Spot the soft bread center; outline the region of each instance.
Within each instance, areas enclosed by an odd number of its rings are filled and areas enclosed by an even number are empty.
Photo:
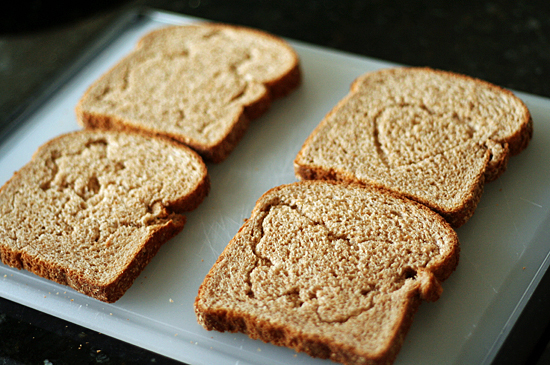
[[[375,135],[378,139],[380,159],[387,165],[393,167],[410,165],[443,153],[471,140],[474,132],[469,125],[460,119],[456,113],[443,114],[435,112],[420,104],[411,104],[409,105],[391,105],[382,110],[375,119],[375,125],[376,131]]]

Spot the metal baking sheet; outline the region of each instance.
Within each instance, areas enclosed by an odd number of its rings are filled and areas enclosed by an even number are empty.
[[[253,122],[245,137],[225,162],[208,165],[212,183],[211,193],[200,207],[189,215],[184,231],[164,246],[126,294],[116,304],[105,304],[27,272],[0,265],[0,296],[178,360],[192,364],[314,364],[329,363],[292,350],[252,340],[245,335],[204,331],[196,322],[193,304],[199,285],[216,259],[250,213],[257,198],[271,187],[294,181],[293,159],[306,138],[327,112],[346,94],[353,79],[368,71],[395,66],[389,63],[290,41],[300,55],[304,74],[303,86],[289,97],[276,101],[268,113]],[[461,244],[461,259],[458,269],[444,284],[444,292],[439,302],[422,304],[397,360],[396,364],[490,363],[549,265],[550,243],[550,100],[517,92],[532,111],[535,129],[534,138],[526,151],[510,160],[508,171],[496,181],[488,184],[474,217],[458,231]],[[138,39],[151,30],[171,24],[183,24],[202,20],[156,11],[145,11],[121,20],[99,52],[89,52],[55,90],[18,120],[18,127],[3,139],[0,146],[0,183],[7,181],[13,173],[30,160],[32,154],[41,144],[62,133],[78,129],[74,111],[76,103],[89,85],[133,49]]]

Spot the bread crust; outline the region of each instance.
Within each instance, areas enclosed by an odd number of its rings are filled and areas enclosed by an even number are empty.
[[[299,59],[293,48],[280,38],[258,30],[240,26],[215,23],[200,24],[183,26],[172,26],[154,31],[144,36],[138,43],[135,51],[122,60],[108,71],[102,77],[89,87],[75,108],[78,122],[85,128],[96,129],[107,129],[140,132],[168,137],[176,141],[187,145],[195,150],[205,159],[217,163],[224,161],[245,134],[251,120],[259,118],[268,110],[275,99],[286,96],[300,85],[302,79]],[[164,34],[181,27],[194,28],[208,28],[212,30],[232,30],[254,35],[260,39],[265,39],[276,43],[292,56],[293,60],[292,65],[272,79],[267,80],[263,83],[265,90],[261,95],[251,102],[243,104],[240,111],[230,123],[230,127],[225,134],[217,140],[206,143],[195,139],[184,132],[176,133],[141,123],[137,124],[119,116],[115,113],[99,113],[90,111],[88,106],[95,88],[105,82],[108,76],[126,63],[139,51]]]
[[[400,192],[401,195],[424,205],[441,215],[449,224],[455,228],[459,227],[466,223],[473,215],[481,198],[484,188],[485,174],[480,174],[477,178],[477,183],[472,185],[468,198],[464,200],[462,205],[452,210],[448,210],[431,201],[425,200],[410,194],[405,191]],[[347,171],[331,168],[328,169],[314,165],[300,164],[295,164],[295,174],[302,180],[334,181],[344,183],[352,183],[384,189],[389,189],[385,185],[370,181],[361,181]]]
[[[162,245],[175,236],[182,230],[185,224],[186,218],[180,215],[174,215],[171,220],[162,227],[151,233],[133,259],[123,270],[116,279],[106,284],[97,282],[77,271],[33,255],[13,250],[3,244],[0,248],[1,260],[6,265],[19,269],[23,269],[41,277],[69,287],[81,293],[98,300],[109,303],[113,303],[120,299],[131,286],[140,274],[158,252]]]
[[[196,209],[209,193],[210,183],[206,168],[199,155],[186,147],[166,139],[157,139],[158,145],[166,147],[171,146],[187,156],[197,167],[195,181],[190,180],[192,185],[181,187],[178,195],[171,197],[149,197],[166,201],[152,224],[142,223],[150,228],[145,231],[147,235],[141,235],[138,242],[134,242],[124,265],[108,261],[108,256],[100,257],[105,247],[118,244],[110,238],[105,241],[96,241],[98,260],[94,265],[101,266],[100,260],[107,260],[108,264],[117,273],[109,276],[108,280],[98,279],[86,269],[82,269],[79,264],[67,265],[65,259],[59,260],[55,253],[39,242],[27,242],[28,229],[33,230],[37,227],[27,227],[28,223],[23,224],[20,229],[13,226],[14,222],[5,221],[11,216],[18,217],[22,214],[28,216],[33,215],[35,211],[25,212],[28,203],[21,204],[21,208],[11,202],[14,190],[26,189],[29,196],[41,203],[44,198],[44,190],[50,189],[49,183],[44,185],[42,176],[35,179],[33,171],[38,171],[43,164],[48,165],[51,156],[57,157],[62,156],[66,141],[74,140],[87,144],[97,140],[101,143],[112,136],[133,143],[155,139],[138,134],[111,132],[77,131],[57,137],[47,142],[34,153],[30,162],[17,172],[12,177],[0,190],[0,207],[6,214],[0,224],[6,235],[0,242],[0,251],[1,261],[5,264],[18,269],[24,269],[32,273],[60,284],[68,286],[79,292],[101,301],[112,303],[120,299],[159,250],[161,246],[176,235],[183,229],[186,219],[182,213]],[[83,247],[90,244],[83,242],[89,238],[84,236],[81,242],[63,230],[59,223],[48,221],[41,224],[49,226],[41,235],[59,236],[59,243],[52,242],[54,248],[57,243],[62,251],[64,239],[73,240],[70,247]],[[72,209],[68,205],[59,209],[58,216],[74,215],[79,213],[67,213]],[[115,218],[104,217],[107,226],[116,223]],[[79,256],[73,260],[91,260],[90,256]],[[118,196],[124,205],[130,203],[124,196]],[[126,213],[124,209],[119,213],[110,213],[115,216]],[[83,220],[76,219],[77,225],[84,224]],[[36,212],[37,219],[41,219],[41,212]],[[55,167],[52,171],[56,174],[60,167]],[[32,249],[27,251],[26,247],[33,245]],[[81,205],[85,206],[89,203],[82,201]],[[139,222],[133,222],[136,226],[137,231]],[[54,189],[64,189],[62,185]],[[59,253],[64,256],[72,253]],[[43,209],[51,209],[45,205]],[[183,165],[178,168],[187,168]],[[164,153],[169,153],[167,148]],[[15,237],[12,242],[10,237]]]
[[[304,142],[294,161],[295,175],[300,179],[307,180],[314,179],[353,182],[381,187],[385,187],[426,205],[443,216],[453,227],[458,228],[469,220],[474,213],[483,192],[484,184],[494,180],[504,173],[510,156],[516,155],[526,148],[533,135],[533,122],[529,111],[525,105],[510,91],[482,80],[450,72],[425,68],[395,68],[368,73],[356,79],[352,84],[349,92],[325,117]],[[435,198],[427,198],[397,184],[391,185],[378,181],[377,175],[358,177],[352,170],[334,165],[314,161],[314,151],[319,142],[315,139],[328,128],[331,119],[344,108],[357,94],[369,92],[361,85],[372,77],[384,77],[388,79],[408,72],[413,73],[439,75],[451,80],[460,80],[477,85],[515,101],[521,110],[518,114],[517,126],[509,133],[493,132],[489,139],[481,141],[479,147],[484,150],[483,157],[483,167],[478,169],[475,176],[471,178],[471,183],[460,188],[463,193],[464,197],[460,204],[456,204],[452,207],[447,207]],[[449,188],[442,184],[441,189]],[[410,178],[415,178],[414,173]]]
[[[424,206],[395,194],[388,190],[366,187],[362,185],[315,180],[296,183],[273,188],[259,198],[250,217],[220,255],[200,287],[195,302],[195,311],[199,323],[208,330],[246,333],[249,337],[280,346],[288,347],[300,352],[305,352],[311,356],[331,360],[345,364],[389,364],[395,360],[422,300],[436,301],[441,293],[440,282],[444,281],[455,269],[458,263],[460,248],[456,234],[443,218]],[[278,198],[294,186],[306,186],[313,187],[322,185],[353,189],[364,189],[368,191],[376,191],[383,196],[402,201],[429,216],[433,221],[431,227],[441,227],[444,236],[449,237],[448,250],[443,257],[434,260],[426,270],[420,269],[417,273],[417,280],[411,283],[399,298],[399,307],[392,322],[391,336],[389,336],[384,347],[375,352],[363,350],[356,346],[335,340],[329,333],[324,334],[310,333],[293,323],[287,323],[283,320],[277,320],[275,310],[267,303],[263,304],[272,314],[269,319],[239,304],[245,298],[233,299],[227,306],[218,304],[223,298],[209,300],[214,287],[223,288],[219,282],[222,268],[228,265],[231,260],[242,260],[241,255],[234,256],[237,249],[240,253],[245,246],[240,241],[259,240],[254,230],[262,213],[279,203]],[[236,281],[242,281],[238,273],[231,272]],[[234,294],[224,290],[224,297]],[[365,326],[365,323],[356,323],[356,326]],[[248,266],[247,262],[243,261],[241,265]],[[301,194],[295,200],[299,203]]]
[[[198,322],[208,330],[213,330],[221,332],[244,333],[253,339],[258,340],[278,346],[291,348],[297,352],[303,352],[313,357],[324,359],[329,359],[335,362],[350,365],[374,365],[391,364],[395,361],[422,301],[419,296],[411,296],[410,300],[406,302],[406,306],[401,313],[400,325],[394,336],[390,347],[385,351],[377,354],[361,353],[354,348],[340,343],[335,343],[331,338],[305,334],[301,332],[292,330],[283,325],[268,323],[246,313],[231,312],[226,310],[216,310],[210,311],[197,307]]]

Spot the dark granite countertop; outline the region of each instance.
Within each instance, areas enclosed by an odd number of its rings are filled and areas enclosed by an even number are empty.
[[[111,23],[122,13],[133,7],[142,5],[222,22],[238,24],[259,28],[281,36],[357,54],[408,65],[433,67],[468,74],[505,87],[550,98],[550,1],[473,1],[465,2],[360,0],[252,1],[189,0],[184,1],[162,0],[119,1],[67,5],[52,1],[23,1],[0,13],[0,131],[53,79]],[[0,298],[0,364],[66,364],[87,363],[117,364],[176,363],[161,356]],[[550,356],[546,348],[550,335],[547,325],[550,319],[550,275],[547,274],[505,344],[497,363],[550,363]]]

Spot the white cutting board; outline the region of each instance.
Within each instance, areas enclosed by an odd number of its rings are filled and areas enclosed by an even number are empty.
[[[257,198],[272,187],[294,181],[293,160],[305,139],[322,118],[347,93],[352,80],[365,72],[395,65],[291,41],[301,58],[304,79],[301,88],[286,98],[276,101],[267,114],[253,122],[245,137],[225,162],[208,165],[212,183],[211,193],[200,207],[189,215],[184,231],[164,246],[126,294],[116,304],[105,304],[32,274],[0,265],[0,296],[178,360],[193,364],[316,364],[332,362],[312,358],[307,355],[253,340],[242,334],[208,332],[198,325],[193,310],[193,304],[199,285],[216,259],[250,213]],[[550,100],[517,92],[531,110],[535,128],[534,137],[528,149],[510,161],[508,171],[500,178],[487,186],[474,217],[458,231],[461,244],[461,259],[458,269],[444,284],[444,292],[439,302],[422,304],[397,360],[396,364],[453,364],[490,362],[549,264],[550,240]],[[83,67],[37,109],[21,121],[21,126],[0,144],[0,185],[26,163],[39,145],[62,133],[78,129],[73,107],[89,85],[133,49],[138,39],[155,27],[199,21],[192,18],[151,11],[123,30],[115,32],[113,42]]]

